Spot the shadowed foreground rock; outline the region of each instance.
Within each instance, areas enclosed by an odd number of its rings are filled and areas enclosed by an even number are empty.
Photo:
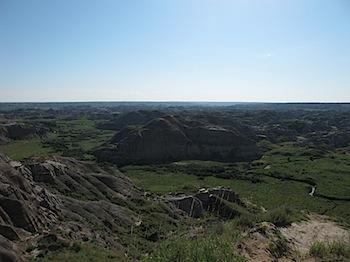
[[[9,159],[5,156],[0,154],[0,261],[16,261],[37,256],[44,256],[49,252],[71,247],[73,243],[93,243],[104,248],[123,249],[124,242],[120,240],[124,236],[128,237],[130,229],[134,227],[145,227],[137,210],[145,209],[142,216],[147,217],[147,205],[160,205],[158,201],[144,197],[144,192],[135,187],[129,179],[116,169],[108,168],[103,169],[94,164],[80,161],[70,158],[57,157],[28,159],[26,165]],[[159,208],[155,211],[161,214],[171,222],[173,218],[181,216],[180,210],[167,208],[165,204],[163,208]]]

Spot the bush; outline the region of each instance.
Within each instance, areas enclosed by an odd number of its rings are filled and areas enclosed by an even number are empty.
[[[277,226],[283,226],[290,225],[293,221],[293,217],[292,217],[294,212],[293,211],[291,208],[284,206],[283,206],[266,213],[265,220],[274,224]]]

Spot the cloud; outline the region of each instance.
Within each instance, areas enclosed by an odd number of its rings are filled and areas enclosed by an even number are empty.
[[[259,54],[257,57],[257,59],[262,60],[268,59],[276,55],[272,53],[262,53],[264,54]]]

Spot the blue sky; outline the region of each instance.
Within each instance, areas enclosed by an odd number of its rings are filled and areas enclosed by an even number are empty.
[[[261,102],[350,102],[350,1],[346,0],[49,0],[0,0],[0,102],[42,101],[228,101]]]

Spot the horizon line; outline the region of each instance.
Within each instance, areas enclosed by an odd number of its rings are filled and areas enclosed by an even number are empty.
[[[140,100],[128,100],[112,101],[114,100],[109,101],[105,100],[97,101],[85,100],[87,101],[0,101],[0,104],[34,104],[59,103],[208,103],[225,104],[230,103],[235,104],[233,103],[240,104],[296,104],[350,104],[350,102],[340,101],[195,101],[197,100],[191,101],[186,101],[176,100],[172,101],[170,100],[156,101],[144,100],[146,101]]]

